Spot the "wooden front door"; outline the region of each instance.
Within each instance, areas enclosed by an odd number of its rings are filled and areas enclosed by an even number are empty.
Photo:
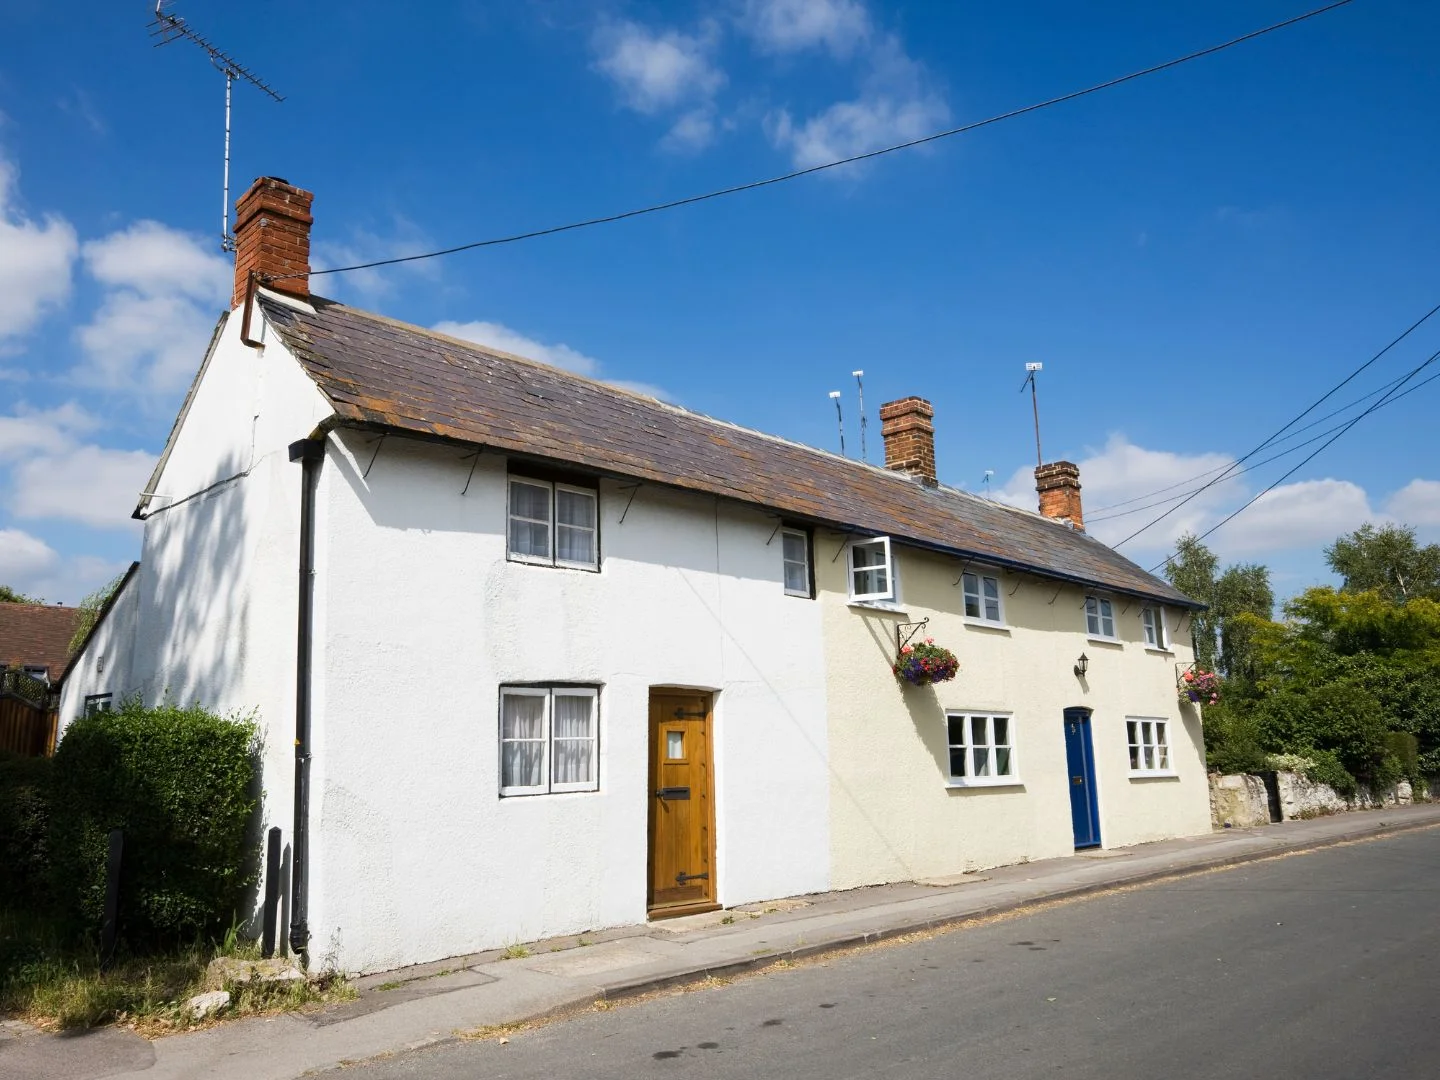
[[[717,908],[713,845],[713,810],[711,764],[711,698],[708,694],[652,690],[650,698],[649,878],[648,903],[650,914],[656,917],[694,913]]]

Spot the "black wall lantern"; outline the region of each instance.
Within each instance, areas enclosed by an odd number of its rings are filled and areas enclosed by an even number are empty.
[[[1074,673],[1077,677],[1084,678],[1088,669],[1088,657],[1082,652],[1074,667]]]

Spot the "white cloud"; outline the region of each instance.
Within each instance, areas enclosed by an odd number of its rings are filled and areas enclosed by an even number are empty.
[[[437,332],[591,377],[598,377],[600,365],[597,360],[563,344],[547,345],[499,323],[483,321],[458,322],[445,320],[432,328]]]
[[[14,528],[0,529],[0,581],[22,593],[52,603],[74,604],[125,569],[128,563],[94,556],[63,557],[41,539]]]
[[[716,132],[715,111],[713,106],[704,106],[685,113],[675,122],[662,141],[662,145],[665,149],[683,153],[692,153],[703,149],[713,142]]]
[[[726,81],[724,73],[713,63],[713,54],[718,42],[718,28],[712,23],[705,23],[695,35],[673,30],[657,30],[629,21],[603,24],[594,34],[592,46],[596,55],[595,67],[615,84],[629,107],[647,116],[691,103],[710,101]]]
[[[317,270],[368,263],[423,254],[437,248],[430,236],[405,217],[395,216],[389,236],[356,226],[345,241],[316,241],[312,247],[312,269]],[[419,260],[388,267],[374,267],[325,278],[311,279],[311,289],[323,295],[340,295],[357,294],[372,302],[394,292],[397,275],[408,274],[432,280],[439,277],[439,264],[434,260]]]
[[[647,383],[616,379],[604,379],[599,361],[564,344],[545,344],[499,323],[484,321],[443,321],[432,328],[437,332],[600,380],[618,388],[667,401],[674,400],[664,389]]]
[[[0,416],[0,461],[14,459],[35,453],[56,452],[71,445],[74,434],[91,430],[98,426],[98,420],[75,403],[70,402],[52,409],[40,411],[21,409],[13,416]]]
[[[788,53],[822,46],[836,57],[848,57],[871,34],[871,22],[865,7],[859,0],[746,0],[740,22],[743,30],[752,36],[765,52]]]
[[[0,582],[30,595],[30,586],[37,579],[53,570],[60,560],[58,554],[43,541],[20,530],[12,528],[0,529]]]
[[[156,456],[145,451],[128,451],[83,444],[58,453],[31,457],[15,465],[11,472],[12,489],[10,509],[17,518],[28,519],[46,518],[74,521],[98,527],[125,528],[135,527],[131,517],[140,492],[154,467]]]
[[[72,375],[81,384],[142,393],[169,393],[186,385],[201,363],[219,309],[228,307],[233,271],[229,259],[209,250],[203,240],[152,221],[145,221],[83,246],[83,259],[90,273],[107,291],[91,321],[75,331],[85,356]]]
[[[1389,517],[1399,523],[1425,530],[1440,528],[1440,481],[1428,480],[1416,478],[1393,494],[1386,503],[1386,510]]]
[[[1218,453],[1183,454],[1139,447],[1119,434],[1111,434],[1102,450],[1092,453],[1076,462],[1080,469],[1086,531],[1107,543],[1115,544],[1173,505],[1162,500],[1182,495],[1233,464],[1233,457]],[[1125,546],[1127,551],[1165,550],[1185,531],[1200,532],[1218,518],[1217,509],[1235,502],[1237,495],[1245,493],[1242,480],[1234,479],[1219,483]],[[1021,467],[996,493],[996,499],[1032,510],[1037,507],[1033,468]]]
[[[1243,555],[1294,548],[1318,549],[1333,542],[1337,536],[1354,530],[1367,521],[1376,520],[1364,489],[1349,481],[1322,479],[1283,485],[1263,495],[1249,508],[1214,534],[1213,545],[1228,554]]]
[[[175,230],[155,221],[144,220],[102,239],[85,242],[83,256],[87,269],[96,280],[109,288],[129,290],[148,297],[182,296],[205,302],[222,301],[229,297],[234,279],[231,260],[214,252],[207,243],[190,234]]]
[[[795,168],[807,168],[929,135],[949,122],[950,112],[947,102],[934,86],[924,66],[907,55],[897,37],[885,37],[865,57],[870,70],[856,99],[837,103],[798,123],[787,108],[774,111],[767,118],[767,131],[775,146],[788,150]]]
[[[36,223],[22,216],[14,204],[18,170],[7,161],[0,159],[0,340],[21,335],[32,329],[47,310],[60,305],[68,298],[71,286],[71,267],[77,252],[77,239],[73,227],[61,217],[47,216],[43,223]]]

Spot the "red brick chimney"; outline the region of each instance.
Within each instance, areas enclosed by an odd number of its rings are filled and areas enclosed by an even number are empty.
[[[233,308],[244,303],[248,275],[253,270],[268,287],[303,298],[309,296],[308,286],[312,193],[295,187],[278,177],[261,177],[236,201],[236,254]]]
[[[907,473],[930,485],[937,484],[934,443],[933,408],[930,401],[913,396],[881,405],[879,412],[885,449],[886,468]]]
[[[1084,530],[1078,466],[1065,460],[1038,466],[1035,470],[1036,485],[1039,496],[1039,511],[1042,516],[1068,524],[1079,530]]]

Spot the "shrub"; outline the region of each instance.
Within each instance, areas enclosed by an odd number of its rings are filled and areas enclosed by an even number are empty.
[[[47,843],[46,835],[50,817],[49,785],[52,763],[51,759],[0,754],[0,868],[0,908],[41,909],[49,904]]]
[[[54,888],[63,910],[84,928],[97,928],[103,915],[108,833],[117,828],[124,831],[120,929],[129,944],[141,948],[216,937],[229,925],[258,876],[258,844],[249,833],[258,784],[256,727],[249,719],[221,718],[199,706],[146,708],[133,699],[115,710],[77,719],[66,732],[54,758],[53,795],[56,808],[50,834]]]
[[[1306,749],[1303,754],[1311,762],[1304,771],[1306,778],[1314,782],[1328,785],[1342,796],[1349,797],[1355,795],[1358,787],[1356,779],[1344,766],[1335,753],[1326,750],[1314,749]]]
[[[1420,777],[1418,747],[1418,738],[1413,734],[1403,731],[1393,731],[1387,734],[1388,749],[1398,764],[1402,777],[1413,782]]]
[[[1203,726],[1208,771],[1224,773],[1259,773],[1268,769],[1251,709],[1247,710],[1238,699],[1227,699],[1205,708]]]
[[[1279,753],[1294,752],[1313,757],[1312,749],[1332,752],[1348,776],[1373,782],[1389,754],[1386,726],[1381,706],[1374,696],[1359,686],[1349,682],[1338,681],[1272,693],[1257,704],[1256,717],[1260,740],[1265,749]]]

